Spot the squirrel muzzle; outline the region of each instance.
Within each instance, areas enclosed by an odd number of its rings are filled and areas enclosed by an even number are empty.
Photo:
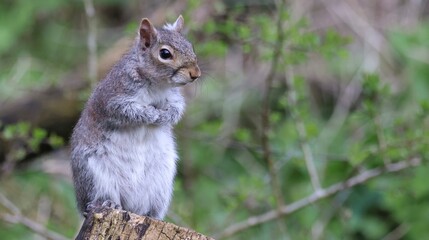
[[[198,66],[199,65],[195,65],[195,66],[189,68],[189,75],[192,81],[194,81],[200,77],[201,76],[201,72]]]

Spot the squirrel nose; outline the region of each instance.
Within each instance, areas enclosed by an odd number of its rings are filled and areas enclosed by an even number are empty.
[[[190,72],[190,78],[193,80],[195,80],[199,77],[197,76],[193,76]]]
[[[201,76],[201,72],[198,66],[195,66],[195,68],[190,70],[189,73],[190,78],[193,80],[195,80]]]

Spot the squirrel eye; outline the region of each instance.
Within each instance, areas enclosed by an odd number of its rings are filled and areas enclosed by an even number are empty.
[[[172,59],[172,55],[170,51],[164,48],[160,50],[159,54],[161,58],[166,60],[168,59]]]

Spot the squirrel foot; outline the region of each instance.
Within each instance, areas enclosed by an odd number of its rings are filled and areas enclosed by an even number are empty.
[[[101,206],[103,207],[107,207],[115,209],[122,210],[122,206],[119,204],[118,204],[111,200],[107,200],[103,202]]]
[[[89,202],[86,207],[85,211],[83,212],[83,216],[86,218],[90,212],[93,212],[97,207],[101,206],[101,205],[100,201],[91,201],[93,202]]]
[[[120,204],[116,204],[115,202],[111,200],[107,200],[101,203],[101,201],[99,200],[94,200],[96,201],[89,202],[84,212],[83,211],[83,216],[86,218],[90,212],[93,212],[96,208],[101,207],[105,207],[122,210],[122,206]]]

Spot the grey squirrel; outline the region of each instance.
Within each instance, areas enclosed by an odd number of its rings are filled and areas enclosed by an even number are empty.
[[[137,38],[128,53],[123,56],[95,89],[89,99],[73,132],[71,139],[71,163],[78,208],[84,215],[94,207],[102,205],[119,208],[139,214],[162,220],[166,215],[172,194],[174,177],[176,172],[176,162],[178,158],[172,128],[180,119],[185,109],[185,102],[179,87],[198,79],[201,74],[192,45],[181,33],[184,23],[183,17],[179,16],[173,24],[168,24],[157,30],[147,18],[141,20]]]

